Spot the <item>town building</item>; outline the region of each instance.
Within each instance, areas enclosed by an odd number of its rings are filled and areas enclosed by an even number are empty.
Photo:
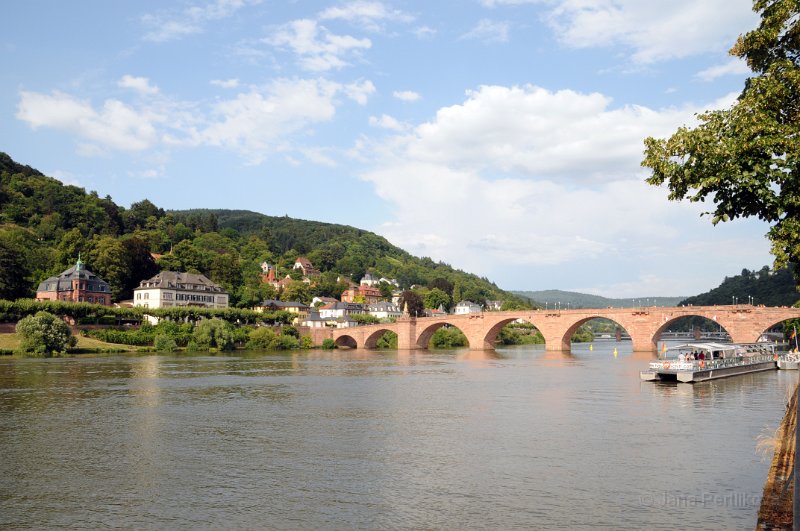
[[[299,326],[304,326],[310,328],[326,328],[327,320],[322,318],[317,308],[312,308],[309,312],[307,316],[299,322]]]
[[[374,287],[363,285],[358,285],[360,286],[351,287],[344,291],[341,296],[342,302],[356,302],[359,298],[363,298],[363,303],[369,304],[378,302],[381,298],[381,293],[379,289]]]
[[[485,306],[485,310],[488,311],[500,311],[503,303],[503,301],[497,300],[487,300]]]
[[[458,303],[454,308],[453,313],[457,315],[463,314],[480,313],[482,312],[481,306],[473,302],[465,300]]]
[[[365,313],[365,306],[361,304],[345,302],[338,302],[325,305],[319,308],[319,313],[322,319],[344,317],[353,314],[358,314]]]
[[[366,309],[368,314],[372,315],[380,319],[393,318],[398,318],[402,316],[402,311],[399,305],[391,302],[380,301],[375,303],[367,304]]]
[[[311,307],[317,307],[337,302],[339,300],[332,297],[322,296],[314,296],[311,302]]]
[[[134,289],[134,306],[150,308],[193,306],[211,308],[228,308],[228,294],[224,289],[201,274],[167,271],[162,271],[150,279],[142,281],[139,287]]]
[[[295,301],[266,300],[252,308],[256,311],[262,313],[266,311],[274,312],[275,311],[286,311],[295,315],[293,319],[293,324],[302,321],[308,317],[310,307],[302,302]]]
[[[312,263],[305,257],[298,257],[293,265],[293,269],[297,270],[297,269],[301,270],[303,276],[307,278],[316,277],[320,275],[319,271],[313,267]]]
[[[111,289],[108,283],[85,267],[79,256],[76,265],[55,276],[47,279],[37,287],[36,301],[56,300],[70,302],[84,302],[105,305],[111,305]]]

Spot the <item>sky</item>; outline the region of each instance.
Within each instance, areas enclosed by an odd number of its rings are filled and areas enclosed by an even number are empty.
[[[111,2],[104,0],[32,0],[5,5],[6,21],[0,37],[0,151],[61,181],[109,197],[124,207],[146,198],[164,209],[225,208],[349,225],[376,232],[403,249],[485,277],[507,290],[565,289],[613,297],[686,296],[710,290],[727,277],[772,263],[764,223],[747,219],[711,226],[708,205],[668,201],[666,188],[646,185],[647,170],[641,167],[644,137],[667,137],[680,126],[696,124],[696,113],[731,106],[750,73],[744,64],[727,53],[738,35],[757,27],[758,18],[748,0],[555,0],[327,1],[210,0]]]

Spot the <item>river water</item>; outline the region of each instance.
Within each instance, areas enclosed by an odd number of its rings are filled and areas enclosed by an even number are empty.
[[[451,351],[404,354],[358,350],[351,351],[251,354],[228,357],[167,356],[81,358],[46,360],[0,359],[0,528],[251,529],[387,529],[574,528],[753,529],[769,462],[755,450],[758,435],[774,431],[783,415],[788,390],[797,380],[797,371],[771,371],[692,385],[640,382],[637,374],[650,358],[631,354],[629,342],[574,346],[571,353],[544,352],[540,347],[513,347],[492,354]]]

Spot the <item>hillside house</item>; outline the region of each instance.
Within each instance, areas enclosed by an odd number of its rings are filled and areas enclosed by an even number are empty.
[[[312,264],[307,258],[303,257],[298,257],[293,265],[293,269],[298,270],[298,269],[302,272],[303,276],[307,278],[316,277],[320,275],[320,272],[314,268]]]
[[[453,313],[457,315],[463,314],[480,313],[482,312],[481,306],[473,302],[464,300],[458,303],[454,308]]]
[[[111,289],[108,283],[85,267],[79,256],[76,265],[55,276],[47,279],[38,285],[36,296],[37,301],[56,300],[70,302],[84,302],[105,305],[111,305]]]
[[[293,325],[304,320],[308,317],[310,308],[308,305],[298,301],[283,301],[271,299],[270,300],[266,300],[253,307],[253,310],[260,313],[267,312],[282,311],[286,311],[295,315],[293,319]]]
[[[162,271],[151,278],[140,282],[140,286],[134,289],[134,296],[133,303],[135,307],[155,308],[193,306],[209,308],[228,308],[228,294],[224,289],[201,274],[167,271]]]
[[[348,316],[352,314],[359,314],[365,312],[365,306],[361,304],[345,302],[338,302],[337,302],[326,305],[319,308],[319,314],[323,319],[330,318],[335,318]]]
[[[382,301],[377,303],[367,304],[366,309],[368,314],[372,315],[380,319],[393,318],[398,318],[402,316],[402,311],[398,304]]]
[[[369,304],[378,302],[381,298],[381,293],[379,289],[370,286],[362,285],[349,288],[343,292],[341,298],[342,302],[355,302],[359,297],[363,297],[364,303]]]

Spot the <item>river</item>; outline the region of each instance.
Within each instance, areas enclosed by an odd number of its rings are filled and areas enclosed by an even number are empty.
[[[540,347],[511,347],[494,354],[456,351],[405,353],[357,350],[238,354],[234,356],[120,356],[42,360],[0,359],[0,528],[250,529],[385,529],[574,528],[753,529],[770,461],[755,450],[758,435],[774,431],[783,415],[787,392],[797,379],[797,371],[773,371],[696,384],[639,382],[638,374],[649,357],[630,353],[630,343],[595,343],[592,352],[587,345],[574,345],[571,353],[546,352]]]

